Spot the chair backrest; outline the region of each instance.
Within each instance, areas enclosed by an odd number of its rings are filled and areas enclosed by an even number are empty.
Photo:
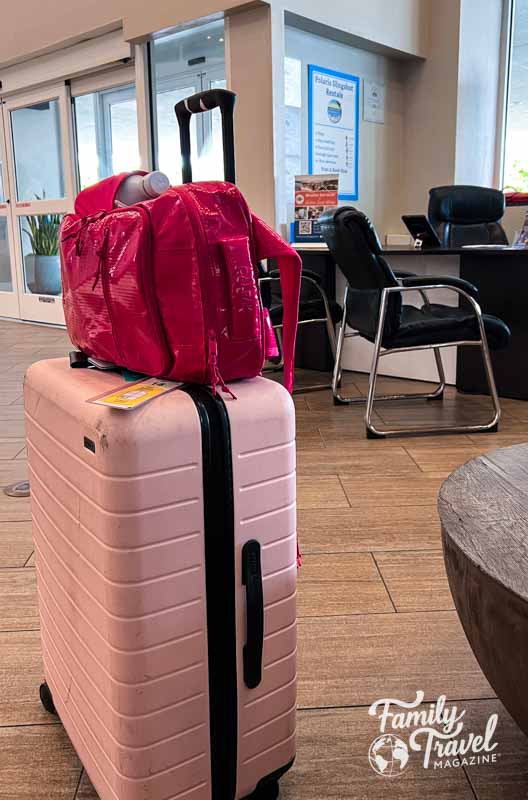
[[[508,244],[507,237],[500,223],[505,211],[505,198],[503,192],[495,189],[477,186],[456,185],[437,187],[430,190],[428,216],[431,223],[437,232],[444,247],[455,248],[465,245],[492,244]]]
[[[356,208],[348,206],[329,209],[323,213],[319,220],[322,235],[336,263],[345,277],[350,290],[347,305],[347,319],[350,325],[369,338],[374,338],[377,326],[381,289],[399,285],[393,271],[383,257],[380,241],[370,219]],[[386,322],[384,331],[386,336],[394,334],[399,326],[401,314],[401,294],[392,293],[388,304]]]

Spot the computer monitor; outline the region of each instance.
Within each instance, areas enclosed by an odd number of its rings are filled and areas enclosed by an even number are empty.
[[[439,248],[442,246],[438,235],[425,215],[403,215],[402,220],[412,236],[416,245],[424,249]]]

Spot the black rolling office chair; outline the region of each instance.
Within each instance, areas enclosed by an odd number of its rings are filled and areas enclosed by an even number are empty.
[[[477,301],[478,293],[474,286],[459,278],[406,277],[398,280],[383,256],[377,234],[369,219],[354,207],[339,207],[326,211],[320,219],[321,231],[329,249],[347,281],[333,377],[333,394],[335,404],[364,402],[362,398],[347,398],[340,395],[338,389],[341,376],[341,361],[345,337],[360,336],[375,344],[370,377],[365,419],[368,438],[376,438],[399,434],[451,432],[456,434],[498,430],[500,407],[488,346],[498,349],[508,345],[511,333],[505,323],[495,317],[483,315]],[[440,348],[455,344],[477,346],[481,349],[494,410],[493,416],[488,423],[450,427],[378,430],[371,421],[375,400],[440,399],[446,386]],[[434,393],[375,397],[376,383],[380,359],[387,354],[426,349],[433,349],[439,374],[439,384]],[[430,303],[425,292],[433,289],[450,289],[466,300],[466,309]],[[402,297],[411,290],[419,290],[425,303],[421,308],[403,304]],[[346,324],[354,331],[346,334]]]
[[[508,239],[500,223],[505,211],[505,198],[503,192],[495,189],[476,186],[456,185],[437,187],[430,190],[428,213],[429,220],[437,232],[443,247],[454,248],[470,245],[508,244]]]
[[[335,326],[341,320],[342,314],[341,306],[334,301],[328,299],[321,282],[321,278],[317,273],[303,268],[301,279],[301,296],[299,306],[299,326],[320,323],[324,323],[332,356],[335,363],[336,347]],[[269,310],[271,322],[275,332],[280,352],[280,363],[274,365],[271,369],[273,371],[281,369],[283,365],[282,354],[282,342],[283,308],[281,299],[274,294],[271,288],[280,284],[279,271],[273,269],[266,273],[259,264],[259,282],[263,303]],[[331,384],[326,383],[303,386],[298,389],[294,389],[294,393],[315,391],[331,388]]]

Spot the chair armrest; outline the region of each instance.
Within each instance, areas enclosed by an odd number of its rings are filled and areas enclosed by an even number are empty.
[[[448,276],[435,277],[430,276],[400,277],[403,286],[408,287],[424,288],[429,285],[439,283],[451,288],[457,288],[462,290],[475,299],[479,297],[478,289],[471,283],[460,278]]]
[[[417,277],[416,274],[408,271],[400,270],[393,270],[395,277],[399,280],[401,280],[405,278]]]

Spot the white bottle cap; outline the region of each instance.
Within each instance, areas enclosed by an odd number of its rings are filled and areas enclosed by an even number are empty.
[[[168,177],[160,171],[154,171],[143,177],[143,186],[146,194],[153,198],[157,197],[167,190],[170,186],[170,182]]]

